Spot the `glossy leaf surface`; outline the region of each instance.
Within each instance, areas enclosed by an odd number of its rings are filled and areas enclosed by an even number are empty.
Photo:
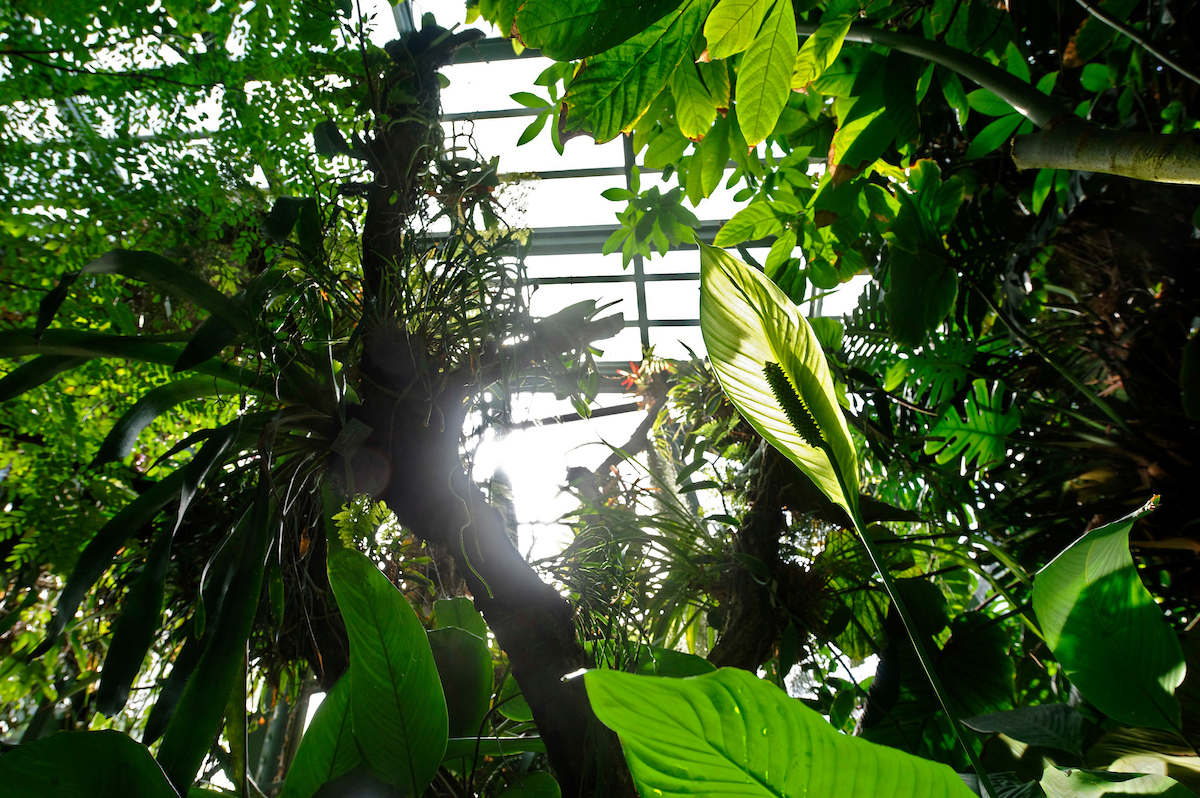
[[[547,0],[527,0],[517,12],[516,26],[525,45],[540,49],[545,56],[561,61],[571,61],[593,56],[620,44],[646,28],[680,5],[681,0]]]
[[[585,677],[590,703],[601,721],[619,734],[633,776],[641,795],[672,796],[772,796],[837,796],[841,798],[872,798],[883,794],[897,798],[970,798],[972,793],[954,772],[944,765],[837,733],[820,715],[772,685],[741,669],[728,668],[690,679],[671,679],[633,675],[616,671],[590,671]]]
[[[1129,551],[1129,531],[1141,513],[1136,513],[1087,533],[1047,565],[1034,579],[1033,605],[1047,643],[1075,687],[1102,712],[1127,724],[1167,729],[1178,728],[1182,714],[1173,690],[1182,683],[1186,670],[1181,646],[1155,601],[1140,580]]]
[[[16,748],[0,756],[0,790],[6,798],[159,798],[178,798],[163,772],[146,748],[123,733],[112,730],[90,732],[60,732],[51,736]]]

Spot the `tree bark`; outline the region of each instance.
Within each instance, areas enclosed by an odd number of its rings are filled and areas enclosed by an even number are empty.
[[[1095,127],[1073,117],[1059,124],[1048,126],[1033,134],[1016,137],[1011,154],[1018,169],[1068,169],[1117,175],[1153,182],[1200,185],[1200,132],[1166,135],[1109,130]]]

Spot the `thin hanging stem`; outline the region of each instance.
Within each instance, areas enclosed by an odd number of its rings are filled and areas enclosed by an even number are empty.
[[[1076,2],[1090,14],[1106,25],[1130,39],[1165,65],[1195,83],[1200,84],[1200,77],[1186,69],[1151,45],[1148,41],[1131,28],[1099,8],[1090,4],[1087,0],[1076,0]]]
[[[933,662],[910,611],[902,598],[879,550],[868,534],[853,494],[848,489],[831,446],[823,439],[821,447],[832,465],[847,504],[853,504],[850,514],[856,530],[899,615],[925,674],[942,708],[950,723],[957,741],[966,754],[987,795],[994,796],[998,794],[992,785],[979,757],[962,732],[959,717],[952,709],[945,689],[935,670]]]

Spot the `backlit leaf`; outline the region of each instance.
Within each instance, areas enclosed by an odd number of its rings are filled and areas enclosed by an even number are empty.
[[[806,39],[798,51],[790,84],[792,89],[804,89],[823,74],[834,62],[841,50],[844,39],[854,18],[850,16],[839,16],[823,20],[817,31]]]
[[[834,502],[846,508],[853,518],[857,507],[858,485],[857,457],[836,393],[824,352],[809,323],[790,300],[766,276],[716,248],[701,244],[701,327],[708,352],[726,395],[759,433],[797,465]],[[823,449],[808,444],[792,425],[785,410],[773,394],[764,371],[767,362],[778,363],[816,423],[834,459]]]
[[[570,110],[569,121],[587,128],[598,141],[608,141],[632,127],[667,83],[680,61],[690,52],[691,42],[704,19],[711,0],[686,0],[683,4],[629,40],[588,60],[572,81],[566,101]]]
[[[696,66],[685,59],[678,65],[671,82],[671,93],[675,100],[677,125],[685,137],[693,141],[700,141],[710,129],[717,115],[717,107],[701,79]]]
[[[774,686],[741,669],[728,668],[686,680],[633,675],[613,670],[591,671],[584,676],[590,702],[601,722],[618,733],[637,787],[643,796],[691,796],[695,798],[818,796],[918,798],[970,798],[973,794],[949,767],[836,732],[820,715]]]
[[[792,0],[777,0],[760,31],[748,48],[738,69],[738,119],[747,144],[752,147],[764,140],[774,128],[790,94],[792,70],[796,61],[797,39]]]
[[[984,471],[1006,459],[1008,437],[1020,427],[1021,413],[1015,405],[1003,410],[1007,389],[1001,381],[995,381],[989,390],[987,380],[981,378],[973,381],[960,416],[957,408],[951,406],[930,431],[930,440],[925,441],[925,454],[934,454],[938,463],[945,464],[961,457],[966,467]]]
[[[768,8],[768,0],[720,0],[704,24],[704,35],[707,42],[709,55],[714,60],[724,59],[746,50],[758,34]]]
[[[344,674],[325,696],[303,736],[287,775],[281,798],[309,798],[325,783],[349,771],[361,762],[353,734],[350,713],[350,679]]]

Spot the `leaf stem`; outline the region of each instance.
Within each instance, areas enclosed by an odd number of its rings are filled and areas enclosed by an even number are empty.
[[[850,514],[856,530],[899,615],[927,678],[953,730],[956,739],[966,754],[987,795],[993,797],[998,795],[977,754],[962,732],[958,715],[951,708],[947,694],[934,668],[934,664],[912,616],[897,588],[876,545],[868,534],[857,505],[856,496],[849,491],[830,445],[823,441],[822,449],[829,458],[848,504],[853,504]]]

